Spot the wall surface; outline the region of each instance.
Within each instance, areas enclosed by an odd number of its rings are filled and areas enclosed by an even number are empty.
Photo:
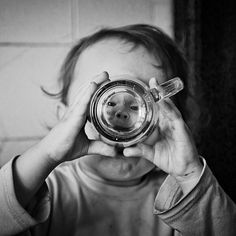
[[[211,0],[206,1],[196,0],[191,1],[185,0],[180,1],[176,0],[174,1],[175,39],[178,44],[182,44],[190,67],[190,73],[188,77],[189,83],[194,87],[194,91],[201,108],[201,115],[198,119],[199,128],[200,128],[198,144],[198,151],[206,160],[208,165],[220,184],[229,196],[236,202],[236,194],[235,190],[236,186],[236,147],[235,143],[236,131],[236,79],[236,13],[236,9],[235,0],[230,0],[226,1],[222,0],[217,1]]]
[[[0,3],[0,166],[15,155],[19,154],[40,140],[47,132],[47,125],[52,125],[56,123],[55,110],[56,101],[44,95],[41,91],[40,86],[44,86],[48,90],[53,92],[57,91],[57,87],[56,80],[60,66],[66,54],[72,45],[81,37],[86,35],[103,26],[116,26],[134,23],[150,23],[158,26],[172,36],[172,0],[55,0],[1,0]]]

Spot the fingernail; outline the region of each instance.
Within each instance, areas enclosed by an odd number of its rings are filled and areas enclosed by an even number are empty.
[[[124,156],[129,156],[130,152],[129,149],[124,149],[123,152]]]
[[[107,71],[103,71],[102,74],[107,75],[105,76],[109,77],[109,75]]]
[[[90,84],[91,85],[96,85],[97,87],[97,83],[95,81],[91,81]]]
[[[159,84],[156,78],[154,77],[151,78],[151,79],[155,84],[159,85]]]

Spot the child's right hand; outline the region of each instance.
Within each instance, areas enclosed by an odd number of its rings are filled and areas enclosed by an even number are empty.
[[[80,90],[72,105],[68,107],[66,112],[63,117],[55,127],[51,130],[47,136],[40,141],[37,145],[33,146],[28,150],[17,158],[16,159],[13,166],[14,184],[17,198],[23,207],[27,206],[52,170],[59,164],[65,161],[69,161],[87,154],[96,154],[114,156],[115,152],[114,147],[108,145],[100,141],[89,140],[85,134],[84,129],[85,123],[87,119],[87,113],[91,97],[97,88],[98,85],[108,80],[108,73],[102,73],[94,79],[94,81]]]
[[[186,193],[192,189],[199,179],[201,175],[203,166],[200,160],[197,149],[190,131],[184,121],[180,112],[172,101],[167,98],[157,103],[158,111],[158,123],[152,134],[143,142],[131,147],[124,149],[124,155],[127,157],[140,156],[150,161],[159,168],[176,179],[182,189],[183,193]],[[153,77],[150,81],[150,88],[155,87],[161,88]]]
[[[101,74],[96,76],[94,80],[79,91],[72,105],[68,107],[66,112],[63,117],[59,122],[40,143],[41,148],[45,150],[50,162],[51,161],[54,162],[56,165],[62,162],[72,160],[79,157],[83,156],[87,154],[98,154],[108,156],[115,156],[115,148],[101,141],[89,140],[84,132],[84,128],[85,124],[88,114],[88,110],[89,104],[91,97],[97,88],[97,86],[104,82],[109,80],[106,71]]]

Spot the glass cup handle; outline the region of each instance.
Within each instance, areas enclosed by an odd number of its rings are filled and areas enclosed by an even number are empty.
[[[177,77],[174,78],[165,82],[161,84],[160,85],[161,89],[157,88],[154,88],[150,89],[150,93],[151,93],[155,101],[156,102],[166,98],[170,97],[174,95],[180,91],[184,88],[184,85],[181,79]]]

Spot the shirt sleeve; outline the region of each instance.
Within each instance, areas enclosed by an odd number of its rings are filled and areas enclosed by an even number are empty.
[[[204,166],[200,177],[197,183],[189,193],[184,196],[183,195],[180,187],[174,178],[170,176],[168,176],[162,185],[154,203],[154,213],[158,215],[161,219],[176,231],[183,235],[200,235],[231,236],[236,235],[236,205],[227,195],[220,186],[207,165],[204,159],[203,160]]]
[[[12,159],[0,169],[0,231],[0,235],[13,235],[19,233],[28,229],[44,221],[48,218],[50,211],[50,203],[49,192],[46,183],[44,183],[32,200],[27,209],[23,208],[17,199],[14,186],[13,169],[14,162],[17,157]]]

